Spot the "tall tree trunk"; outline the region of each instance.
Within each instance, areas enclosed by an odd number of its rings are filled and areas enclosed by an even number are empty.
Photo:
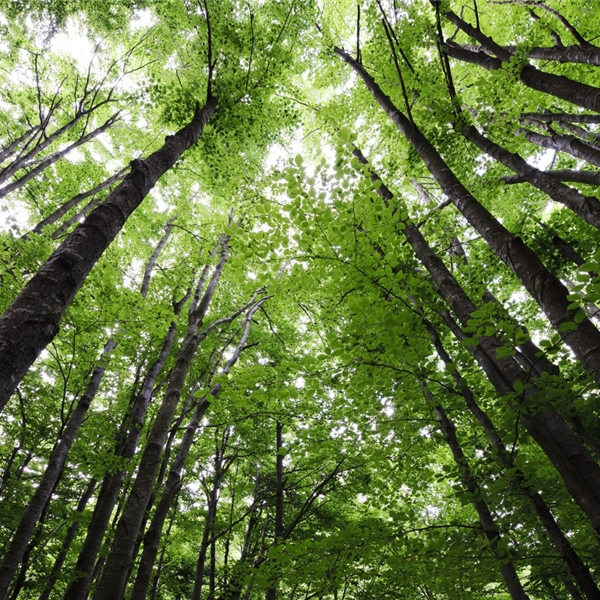
[[[105,534],[127,472],[124,467],[116,472],[108,474],[104,477],[84,543],[77,560],[75,571],[76,575],[67,588],[64,596],[65,600],[86,600],[91,575]],[[115,456],[121,457],[127,463],[134,457],[148,406],[151,400],[156,380],[169,355],[178,325],[173,321],[170,325],[157,358],[148,370],[141,387],[133,401],[129,412],[115,441]],[[170,236],[172,219],[165,225],[165,233],[157,245],[146,265],[145,273],[140,291],[142,299],[146,298],[152,270],[161,251]],[[173,303],[174,315],[178,316],[189,293],[181,301]]]
[[[434,410],[444,437],[451,450],[454,460],[458,468],[460,478],[470,495],[472,503],[478,515],[480,523],[495,557],[498,562],[500,571],[510,595],[513,600],[530,600],[525,592],[507,552],[502,549],[502,537],[491,512],[485,500],[481,489],[472,473],[458,440],[454,424],[452,423],[439,403],[435,403]],[[426,392],[429,402],[433,402],[431,393]]]
[[[522,471],[514,465],[511,454],[505,446],[498,432],[489,418],[476,401],[472,391],[455,366],[452,360],[446,351],[436,330],[430,323],[426,321],[426,326],[439,356],[454,380],[460,393],[463,397],[468,408],[480,423],[488,438],[492,447],[496,449],[495,453],[504,468],[509,472],[513,473],[512,478],[518,490],[529,500],[538,516],[539,520],[573,576],[589,600],[600,600],[600,591],[589,571],[566,537],[563,533],[542,496],[532,485],[528,483]]]
[[[149,528],[144,538],[144,547],[132,593],[131,600],[144,600],[150,580],[153,566],[155,561],[165,520],[169,510],[182,484],[185,463],[193,442],[197,430],[204,415],[210,404],[209,396],[218,397],[222,388],[221,384],[214,384],[208,395],[199,401],[195,411],[186,429],[176,456],[170,469],[161,499],[154,514]],[[227,374],[238,360],[248,337],[252,316],[267,298],[263,298],[257,302],[250,309],[243,325],[243,333],[231,357],[224,366],[223,373]],[[207,542],[211,524],[205,525],[201,554],[205,557],[208,546]],[[229,341],[222,349],[208,383],[216,371],[220,358],[229,346]],[[198,575],[196,575],[194,590],[191,597],[195,600],[198,596]],[[211,512],[209,503],[209,513],[206,518],[214,519],[215,506]],[[254,303],[257,293],[255,293],[249,304]],[[242,310],[249,308],[247,304]],[[243,311],[237,311],[236,316]],[[227,320],[233,320],[232,316]]]
[[[582,47],[578,45],[561,46],[555,45],[556,46],[542,47],[538,46],[527,49],[527,54],[529,58],[539,60],[560,62],[561,63],[575,63],[586,64],[594,66],[600,66],[600,48],[594,46]],[[481,46],[472,44],[462,44],[461,47],[471,52],[476,52],[487,53],[485,49]],[[502,46],[504,51],[514,55],[517,50],[516,46]]]
[[[474,353],[486,373],[501,395],[512,395],[517,388],[523,390],[516,406],[535,393],[537,397],[533,414],[522,414],[522,419],[528,432],[539,445],[560,474],[569,492],[589,518],[595,530],[600,534],[600,467],[558,411],[544,400],[545,396],[536,388],[529,374],[523,370],[514,357],[498,358],[498,352],[503,346],[502,341],[492,336],[483,335],[476,341],[482,352]],[[412,223],[406,222],[402,231],[420,261],[429,272],[439,291],[463,324],[467,325],[476,307],[441,260],[430,248],[420,232]],[[382,182],[376,191],[387,205],[393,197],[391,192]],[[365,158],[356,147],[354,153],[362,164],[368,164]],[[381,181],[373,172],[370,178],[374,181]]]
[[[532,89],[549,94],[596,112],[600,112],[600,89],[575,81],[563,76],[541,71],[529,64],[525,64],[518,75],[521,82]],[[503,63],[509,63],[513,57],[511,53],[505,50],[478,29],[467,23],[453,11],[444,8],[441,12],[448,20],[479,43],[489,54],[494,54],[497,58],[483,54],[486,59],[485,68],[492,70],[500,69]],[[461,54],[461,59],[469,54],[473,55],[474,60],[478,60],[477,53],[471,52],[459,47]],[[444,47],[450,57],[456,47],[455,45],[446,43]],[[431,0],[432,4],[439,5],[439,0]]]
[[[459,127],[461,134],[485,153],[512,170],[519,176],[546,194],[554,200],[566,206],[591,225],[600,230],[600,201],[596,197],[586,196],[577,190],[569,187],[552,177],[530,165],[516,153],[512,153],[493,142],[480,133],[474,126]]]
[[[45,169],[66,155],[71,151],[79,147],[109,129],[114,123],[118,121],[119,113],[117,112],[102,125],[91,132],[85,135],[62,150],[55,152],[41,160],[38,164],[16,180],[0,188],[0,198],[1,198],[20,188],[43,171]]]
[[[521,127],[518,131],[523,137],[534,144],[544,148],[567,153],[575,157],[583,160],[594,166],[600,166],[600,151],[595,149],[572,135],[568,135],[553,133],[549,136],[544,135]]]
[[[33,496],[26,508],[0,567],[0,598],[4,598],[11,581],[24,555],[36,525],[44,507],[49,500],[58,478],[62,470],[68,453],[73,443],[85,416],[100,386],[106,367],[106,363],[110,354],[117,345],[111,338],[106,344],[98,364],[94,369],[86,388],[75,409],[69,418],[60,439],[50,457],[47,467]]]
[[[75,566],[76,577],[69,585],[64,596],[65,600],[86,600],[90,579],[98,554],[119,494],[126,476],[126,469],[121,469],[115,473],[106,475],[102,483],[91,521],[88,527],[86,537]],[[172,322],[168,331],[159,355],[146,376],[141,389],[134,402],[129,419],[128,433],[123,443],[116,450],[115,454],[128,461],[132,459],[135,453],[146,411],[150,401],[155,381],[169,354],[176,330],[176,323]]]
[[[162,455],[169,428],[177,408],[190,365],[198,347],[214,327],[211,326],[200,333],[199,331],[217,286],[228,256],[228,237],[222,240],[221,255],[206,291],[193,316],[170,376],[168,388],[148,438],[131,492],[125,504],[103,572],[94,595],[94,600],[119,600],[123,596],[130,567],[146,508],[151,495]]]
[[[511,268],[531,295],[536,300],[555,329],[560,333],[563,323],[574,323],[575,312],[569,308],[568,291],[560,281],[546,269],[537,256],[522,240],[505,229],[486,208],[482,206],[460,182],[435,149],[414,124],[405,117],[384,93],[364,67],[343,50],[335,47],[335,52],[354,69],[362,79],[377,101],[419,154],[448,197],[467,220],[480,234],[500,259]],[[585,368],[600,382],[600,333],[588,319],[584,319],[574,330],[563,336],[565,340]]]
[[[275,497],[276,503],[275,526],[273,547],[278,544],[284,532],[284,465],[283,440],[282,436],[283,432],[283,426],[281,422],[277,421],[276,426],[276,484]],[[276,600],[277,594],[277,588],[275,586],[267,588],[265,595],[265,600]],[[270,564],[274,564],[272,560]]]
[[[69,527],[62,544],[59,554],[56,556],[52,570],[49,575],[45,578],[45,586],[38,600],[49,600],[50,596],[59,577],[68,552],[79,528],[80,522],[78,516]],[[95,478],[92,478],[80,499],[75,512],[81,515],[84,511],[95,490],[97,482]]]
[[[37,224],[31,233],[40,234],[45,227],[55,223],[73,208],[79,204],[88,197],[93,196],[109,187],[114,183],[124,178],[126,169],[122,169],[93,188],[84,192],[78,194],[71,199],[60,206],[52,213]]]
[[[164,145],[145,160],[133,160],[131,172],[106,200],[87,217],[50,257],[26,286],[0,319],[0,410],[4,407],[9,398],[36,358],[58,332],[61,318],[92,268],[107,247],[121,229],[126,220],[139,205],[161,176],[170,169],[186,150],[196,142],[216,107],[216,98],[210,97],[202,109],[198,105],[191,122],[174,135],[167,137]]]
[[[600,171],[570,170],[554,170],[544,172],[547,177],[554,179],[557,181],[579,183],[597,186],[600,186]],[[502,176],[499,180],[509,185],[514,184],[518,184],[526,182],[525,178],[518,176]]]

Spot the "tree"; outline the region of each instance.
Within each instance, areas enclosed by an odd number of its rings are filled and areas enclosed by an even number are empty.
[[[83,2],[0,2],[5,48],[1,66],[10,77],[0,87],[0,209],[8,225],[0,231],[1,376],[0,585],[2,598],[303,599],[598,599],[600,514],[599,303],[598,90],[597,6],[577,0],[495,0],[406,3],[274,0]],[[64,50],[64,35],[80,42],[77,56]]]

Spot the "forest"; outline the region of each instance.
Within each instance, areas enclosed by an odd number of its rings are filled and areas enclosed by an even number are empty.
[[[396,600],[600,600],[600,2],[572,0],[0,0],[0,600]]]

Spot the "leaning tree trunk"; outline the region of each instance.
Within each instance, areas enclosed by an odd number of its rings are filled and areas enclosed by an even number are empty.
[[[461,134],[489,156],[495,159],[512,170],[520,177],[528,182],[557,202],[566,206],[591,225],[600,230],[600,201],[596,197],[586,196],[579,191],[563,184],[563,183],[530,165],[520,156],[507,150],[484,136],[473,126],[459,128]]]
[[[553,326],[560,333],[564,323],[574,323],[576,312],[569,308],[568,291],[558,278],[548,271],[533,251],[519,238],[511,233],[484,207],[472,195],[460,182],[439,154],[413,122],[403,115],[360,63],[343,50],[335,47],[335,51],[360,76],[373,96],[419,154],[446,194],[457,208],[503,262],[512,269],[527,290],[538,303]],[[600,333],[588,319],[584,319],[574,330],[563,336],[565,340],[585,368],[600,382]]]
[[[450,449],[459,472],[459,477],[471,496],[472,503],[478,515],[480,523],[492,551],[499,565],[500,571],[510,595],[513,600],[529,600],[529,596],[525,592],[520,581],[513,564],[503,546],[503,541],[499,529],[483,495],[482,490],[472,473],[456,435],[456,430],[454,425],[447,416],[443,408],[439,403],[434,402],[434,411],[441,428],[443,436]],[[433,402],[431,392],[425,392],[429,402]]]
[[[538,133],[528,129],[521,128],[517,132],[530,142],[541,147],[552,150],[565,152],[576,158],[582,159],[592,165],[596,166],[600,166],[600,151],[571,135],[553,133],[549,136]]]
[[[539,398],[535,403],[535,413],[521,415],[528,432],[543,450],[562,477],[569,492],[589,518],[595,530],[600,534],[600,466],[592,457],[581,441],[556,409],[543,400],[544,396],[531,381],[530,375],[524,371],[514,357],[498,358],[498,351],[505,345],[497,337],[484,335],[478,339],[477,344],[481,351],[473,356],[484,359],[479,363],[501,395],[512,395],[517,387],[523,391],[517,405],[536,392]],[[420,261],[430,274],[441,294],[463,324],[467,325],[476,307],[441,260],[430,248],[420,232],[412,223],[406,222],[402,231]],[[387,204],[393,197],[391,192],[382,182],[376,191]],[[354,153],[362,164],[367,164],[366,159],[356,147]],[[372,181],[381,181],[376,174],[371,175]]]
[[[578,45],[561,46],[557,46],[542,47],[538,46],[527,49],[527,54],[529,58],[537,60],[553,61],[563,63],[574,63],[587,64],[593,66],[600,66],[600,48],[591,45],[587,47],[582,47]],[[486,51],[482,46],[469,44],[462,44],[461,47],[469,51],[478,53]],[[517,50],[516,46],[502,46],[503,50],[514,55]]]
[[[459,392],[463,397],[468,408],[479,422],[495,451],[494,453],[506,470],[512,474],[511,478],[522,495],[529,500],[538,516],[539,520],[573,576],[589,600],[600,600],[600,592],[589,570],[563,533],[542,496],[527,480],[523,472],[514,463],[511,454],[504,444],[500,435],[488,416],[478,404],[473,393],[468,384],[459,372],[443,346],[441,339],[436,330],[430,323],[425,323],[436,351],[454,380]]]
[[[61,472],[67,456],[85,416],[100,386],[106,367],[106,362],[110,354],[117,345],[112,339],[106,344],[99,362],[93,371],[89,382],[75,409],[69,418],[59,441],[51,455],[46,469],[31,500],[26,507],[16,531],[0,566],[0,598],[4,598],[9,585],[25,553],[30,539],[43,509],[49,500],[57,480]]]
[[[71,199],[60,206],[52,213],[38,223],[32,231],[32,233],[40,234],[44,228],[55,223],[60,219],[68,212],[79,204],[88,197],[93,196],[109,187],[114,183],[123,179],[125,175],[125,169],[122,169],[93,188],[84,192],[78,194]]]
[[[119,113],[116,113],[111,117],[101,126],[89,133],[85,135],[65,148],[50,155],[41,160],[38,164],[16,180],[0,188],[0,198],[1,198],[22,187],[29,181],[38,175],[45,169],[53,164],[65,156],[71,151],[86,143],[95,137],[103,133],[111,127],[114,123],[118,121]]]
[[[563,76],[541,71],[530,64],[525,64],[519,73],[519,78],[521,82],[532,89],[549,94],[593,111],[600,112],[600,89],[575,81]],[[442,13],[450,22],[481,44],[485,51],[494,54],[497,58],[491,56],[483,55],[487,59],[486,68],[493,70],[501,68],[503,63],[508,64],[514,57],[511,53],[505,50],[478,29],[465,22],[464,20],[451,10],[442,9]],[[446,44],[448,53],[452,55],[452,44]],[[465,55],[470,51],[460,48],[461,52]],[[439,4],[439,0],[431,0],[433,4]],[[477,60],[477,53],[469,53]]]
[[[200,344],[216,325],[217,321],[200,333],[199,329],[203,321],[217,286],[228,256],[228,237],[222,240],[221,255],[205,293],[189,324],[187,332],[173,368],[163,402],[160,408],[148,438],[131,492],[125,504],[105,566],[94,596],[94,600],[117,600],[123,596],[140,529],[153,488],[170,425],[178,405],[187,374],[194,356]]]
[[[154,514],[149,528],[144,538],[144,548],[130,600],[144,600],[150,580],[152,571],[157,554],[162,530],[170,508],[182,484],[185,464],[197,430],[206,411],[210,405],[209,396],[218,397],[222,388],[221,384],[214,384],[208,395],[200,400],[192,417],[186,428],[182,441],[170,469],[161,499]],[[263,298],[254,304],[250,309],[245,321],[242,335],[231,357],[226,363],[223,369],[224,374],[228,374],[239,358],[248,337],[252,317],[267,298]],[[222,349],[220,355],[224,353],[229,346],[229,342]],[[211,377],[215,374],[219,359],[218,359]],[[255,294],[251,302],[254,302]]]
[[[68,552],[79,528],[80,522],[78,517],[69,527],[62,544],[59,554],[56,556],[52,570],[49,575],[45,578],[45,586],[38,600],[49,600],[51,594],[62,571],[62,568]],[[84,511],[95,490],[97,482],[95,478],[92,478],[82,496],[76,508],[76,514],[81,515]]]
[[[186,150],[196,142],[216,107],[216,98],[210,96],[204,107],[197,106],[192,120],[173,136],[168,136],[163,146],[144,160],[133,160],[131,172],[106,200],[87,217],[50,257],[26,286],[0,319],[0,411],[4,406],[13,392],[39,354],[57,334],[61,318],[94,265],[123,226],[126,220],[139,205],[163,174],[170,169]]]

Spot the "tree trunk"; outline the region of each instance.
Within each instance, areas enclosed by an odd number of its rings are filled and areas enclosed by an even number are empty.
[[[458,390],[463,397],[468,408],[480,423],[488,438],[492,447],[498,451],[494,453],[499,459],[504,468],[513,473],[512,478],[517,488],[531,503],[538,516],[539,520],[573,576],[589,600],[600,600],[600,592],[588,569],[563,533],[542,496],[528,483],[522,471],[514,465],[511,454],[507,449],[493,424],[487,415],[476,402],[474,394],[456,368],[452,360],[446,351],[437,332],[433,326],[427,322],[426,326],[439,356],[456,383]]]
[[[190,365],[199,345],[212,329],[208,328],[201,333],[198,331],[203,321],[217,286],[228,256],[228,237],[222,240],[221,255],[206,291],[191,321],[171,374],[165,397],[157,415],[144,450],[133,487],[124,507],[104,570],[94,595],[94,600],[117,600],[122,598],[140,529],[153,488],[170,425],[177,408]]]
[[[26,508],[0,567],[0,598],[4,598],[9,585],[25,553],[28,544],[43,509],[49,500],[57,480],[62,470],[68,453],[86,414],[100,386],[106,367],[106,363],[110,354],[117,345],[111,338],[106,344],[98,364],[94,369],[88,384],[75,409],[69,418],[60,439],[50,457],[48,465],[32,498]]]
[[[107,247],[121,229],[126,220],[139,205],[161,176],[170,169],[186,150],[195,143],[216,107],[216,99],[211,97],[202,109],[198,106],[190,123],[174,135],[167,137],[164,146],[144,160],[133,160],[131,172],[106,200],[87,217],[50,257],[26,286],[0,319],[0,410],[4,407],[10,396],[39,354],[58,332],[61,318],[92,268]]]
[[[530,165],[517,154],[508,151],[484,136],[473,126],[460,128],[460,133],[485,153],[512,170],[520,177],[527,181],[556,201],[566,206],[591,225],[600,230],[600,202],[596,197],[586,196],[577,190],[569,187],[552,177]]]
[[[86,600],[90,579],[98,554],[126,475],[126,469],[122,469],[115,473],[106,475],[102,484],[83,546],[79,554],[75,568],[76,577],[69,585],[64,596],[64,600]],[[116,450],[115,455],[121,457],[128,462],[134,457],[148,405],[152,396],[152,392],[156,379],[164,364],[169,354],[176,330],[176,323],[172,322],[168,331],[159,355],[145,377],[142,387],[133,404],[129,418],[128,431],[126,439]]]
[[[109,187],[114,183],[123,179],[125,175],[125,169],[122,169],[93,188],[87,191],[76,195],[70,200],[59,207],[52,213],[37,224],[31,233],[35,233],[40,234],[45,227],[55,223],[73,208],[79,204],[88,197],[93,196]]]
[[[519,129],[518,133],[522,135],[527,140],[541,147],[548,149],[565,152],[577,158],[579,158],[595,166],[600,166],[600,151],[595,149],[572,135],[563,135],[554,133],[549,137],[527,129]]]
[[[527,50],[528,57],[532,59],[565,63],[575,63],[586,64],[594,66],[600,66],[600,48],[591,45],[586,47],[582,47],[578,45],[560,46],[534,47]],[[485,49],[481,46],[473,44],[461,44],[461,47],[471,52],[482,53],[487,53]],[[504,51],[514,55],[517,50],[516,46],[502,46]]]
[[[83,136],[78,140],[67,147],[48,156],[41,160],[38,164],[16,180],[0,188],[0,198],[1,198],[22,187],[29,181],[35,177],[45,169],[66,155],[71,151],[86,143],[97,136],[109,129],[114,123],[118,121],[119,113],[116,113],[107,120],[104,124],[93,131]]]
[[[79,517],[70,525],[63,541],[60,552],[56,557],[51,573],[45,578],[46,584],[38,600],[48,600],[60,575],[65,559],[79,528]],[[86,507],[96,487],[97,481],[92,477],[77,506],[76,511],[78,514],[82,514]]]
[[[154,514],[149,528],[144,538],[144,548],[138,569],[132,593],[131,600],[144,600],[150,580],[153,567],[156,558],[164,524],[169,510],[178,492],[182,485],[185,463],[193,442],[196,432],[205,413],[210,405],[209,396],[218,397],[222,388],[221,384],[214,384],[208,395],[199,401],[193,416],[187,426],[176,456],[170,469],[161,499]],[[238,360],[248,336],[252,317],[266,299],[257,302],[249,311],[244,324],[244,331],[232,356],[226,363],[223,369],[224,374],[228,373]],[[199,595],[198,575],[197,571],[192,599],[196,599]],[[201,546],[201,556],[206,557],[207,544],[205,540]],[[215,368],[209,379],[208,384],[213,377],[220,360],[216,361]],[[210,530],[205,524],[204,537],[208,536]],[[229,342],[221,350],[220,357],[229,346]],[[215,504],[213,513],[209,510],[210,520],[214,519]],[[251,302],[255,300],[256,292]],[[237,311],[236,316],[243,311]]]
[[[568,170],[556,170],[544,172],[546,176],[557,181],[579,183],[597,186],[600,186],[600,171]],[[526,182],[525,178],[518,176],[502,176],[499,180],[507,184],[518,184]]]
[[[531,295],[538,303],[553,326],[559,333],[564,323],[574,323],[575,311],[569,309],[568,291],[560,281],[546,269],[537,256],[521,239],[513,235],[500,224],[486,208],[482,206],[460,182],[442,158],[414,124],[401,113],[375,82],[362,65],[341,49],[336,48],[335,52],[352,67],[363,80],[377,101],[417,151],[446,194],[467,220],[478,232],[501,260],[511,268]],[[568,332],[563,338],[586,369],[600,382],[600,333],[588,319],[584,319],[575,330]]]
[[[441,405],[435,404],[434,410],[444,437],[450,448],[455,462],[459,470],[461,480],[468,491],[473,505],[478,515],[480,523],[495,557],[498,562],[501,573],[512,600],[530,600],[524,590],[512,563],[506,552],[502,550],[501,541],[501,535],[490,510],[483,496],[482,491],[472,474],[456,435],[455,426],[448,418]]]
[[[529,64],[524,64],[519,74],[519,78],[522,83],[531,88],[557,97],[596,112],[600,112],[600,89],[575,81],[563,76],[541,71]],[[481,44],[485,51],[494,54],[497,58],[483,54],[486,64],[478,63],[490,70],[500,69],[503,63],[509,63],[513,57],[511,53],[505,50],[482,32],[466,22],[451,10],[443,10],[442,14],[451,22],[468,35]],[[480,53],[474,53],[459,47],[462,61],[470,54],[478,62]],[[450,57],[457,45],[446,43],[444,47]]]
[[[280,540],[284,532],[284,466],[283,464],[284,458],[282,432],[283,434],[283,424],[277,420],[276,427],[276,503],[275,526],[273,546],[276,546]],[[265,600],[276,600],[277,594],[277,588],[274,586],[267,589],[265,595]],[[271,565],[275,564],[271,560]]]
[[[560,474],[569,492],[588,517],[596,531],[600,534],[600,468],[583,444],[560,414],[544,400],[544,396],[531,381],[530,375],[522,369],[514,357],[498,358],[498,352],[503,346],[502,341],[492,336],[482,336],[476,341],[482,352],[474,353],[475,358],[486,356],[480,363],[487,375],[489,368],[490,378],[500,395],[512,395],[518,387],[522,390],[517,406],[535,392],[538,398],[532,407],[533,414],[522,414],[522,419],[528,432],[539,445]],[[407,222],[402,231],[420,261],[429,272],[439,291],[463,324],[467,325],[476,307],[441,260],[430,248],[420,232],[412,223]],[[376,191],[387,205],[393,194],[382,182]],[[368,163],[365,158],[356,147],[354,153],[364,165]],[[370,179],[380,181],[377,175],[373,173]]]

